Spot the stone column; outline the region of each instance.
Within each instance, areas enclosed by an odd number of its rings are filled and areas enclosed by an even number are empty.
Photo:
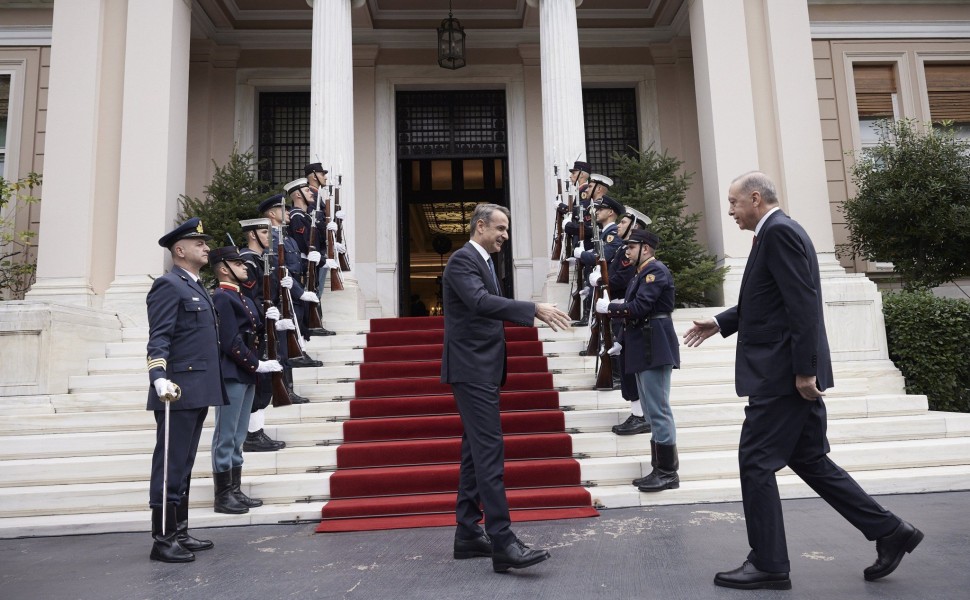
[[[120,139],[126,3],[122,0],[79,0],[57,3],[53,13],[51,59],[44,151],[43,185],[36,282],[26,296],[28,300],[97,308],[103,292],[113,277],[115,246],[115,220]]]
[[[185,192],[191,8],[187,0],[163,0],[155,2],[133,2],[129,4],[124,85],[117,233],[118,249],[115,259],[115,278],[105,296],[104,307],[116,311],[127,324],[147,323],[144,300],[154,277],[164,272],[169,261],[167,252],[157,245],[157,240],[176,224],[179,195]]]
[[[585,160],[585,131],[582,98],[582,86],[576,8],[583,0],[527,0],[528,5],[539,10],[540,24],[540,54],[543,154],[542,170],[544,185],[544,195],[540,200],[545,207],[545,243],[540,245],[544,253],[551,246],[554,214],[552,202],[556,192],[556,184],[552,175],[553,165],[557,163],[563,176],[580,156]],[[559,266],[556,261],[548,261],[549,266],[545,294],[548,299],[562,295],[557,291],[555,281]]]
[[[689,7],[690,27],[697,103],[698,133],[701,151],[702,176],[709,250],[723,260],[731,269],[724,285],[724,302],[730,306],[737,297],[741,275],[751,244],[751,234],[740,234],[736,224],[728,215],[727,191],[731,181],[741,173],[760,168],[756,130],[750,61],[746,37],[745,0],[694,0]]]
[[[345,215],[344,224],[349,257],[353,260],[355,254],[356,222],[355,197],[353,52],[351,10],[363,6],[366,0],[306,0],[313,9],[311,79],[310,162],[320,162],[329,170],[331,182],[337,184],[336,176],[342,176],[341,203]],[[343,272],[344,290],[340,292],[325,292],[323,300],[326,320],[357,319],[363,312],[363,302],[356,279],[351,272]]]

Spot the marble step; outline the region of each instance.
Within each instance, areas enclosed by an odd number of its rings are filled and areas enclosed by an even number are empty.
[[[0,460],[0,487],[141,480],[149,472],[151,432],[146,432],[142,453],[68,456],[62,457],[9,459]],[[336,445],[324,446],[294,446],[282,452],[246,454],[246,471],[250,474],[301,472],[312,469],[336,469]],[[676,413],[682,452],[690,452],[736,444],[739,413],[736,411],[723,417],[722,423],[736,427],[716,427],[704,424],[718,418],[710,416]],[[620,436],[604,431],[572,433],[574,456],[581,457],[650,456],[649,435]],[[925,420],[894,429],[894,436],[903,439],[914,437],[925,439],[933,434],[933,428],[939,425],[938,420]],[[854,441],[852,432],[857,431],[859,439],[873,439],[870,429],[859,424],[853,429],[846,425],[846,441]],[[196,460],[201,465],[209,464],[210,456],[205,443]],[[850,418],[856,415],[840,414],[838,405],[830,408],[830,416],[834,421],[840,418]],[[947,434],[951,433],[957,425],[947,422]],[[625,419],[626,413],[616,413],[617,420]],[[709,426],[708,437],[702,430]]]
[[[650,494],[641,493],[627,483],[619,485],[601,485],[588,488],[595,502],[604,509],[681,504],[698,504],[693,516],[700,520],[744,519],[739,506],[737,513],[713,513],[705,509],[704,503],[740,501],[740,486],[737,479],[711,479],[713,480],[684,481],[679,489]],[[18,537],[123,532],[143,532],[148,543],[150,510],[139,510],[97,513],[76,513],[0,518],[0,540]],[[870,494],[920,493],[970,489],[970,465],[856,471],[853,476]],[[308,502],[267,504],[242,515],[228,515],[215,513],[208,507],[193,502],[190,518],[192,529],[234,526],[318,521],[325,501],[316,499]],[[781,496],[787,499],[817,497],[797,476],[783,472],[777,477]],[[215,531],[205,534],[219,543],[219,533]]]
[[[0,488],[0,517],[20,517],[44,514],[52,514],[132,511],[143,507],[147,501],[147,481],[140,481]],[[970,464],[970,438],[854,443],[833,445],[832,458],[851,473],[889,468],[895,469]],[[330,472],[314,472],[243,476],[243,492],[271,504],[278,503],[287,504],[302,500],[324,500],[328,497]],[[622,485],[650,469],[649,457],[622,457],[579,459],[582,480],[586,486]],[[709,452],[685,452],[681,454],[679,475],[684,482],[722,479],[737,480],[737,457],[734,449]],[[197,468],[193,483],[192,506],[204,508],[212,505],[212,480],[204,468]],[[781,475],[787,475],[791,471],[781,470]]]
[[[10,460],[144,454],[151,454],[155,441],[154,428],[130,431],[66,433],[52,436],[40,435],[0,436],[0,468]],[[834,415],[829,424],[829,439],[847,442],[889,439],[911,439],[970,435],[970,416],[958,413],[928,412],[921,414],[858,418],[838,418]],[[711,413],[674,410],[683,451],[736,446],[743,417],[743,406],[739,404],[733,411]],[[333,422],[296,423],[268,424],[264,428],[269,436],[286,442],[289,448],[342,444],[343,423]],[[610,432],[612,426],[625,420],[629,414],[628,409],[578,411],[566,413],[566,429],[573,434]],[[199,451],[208,451],[213,431],[210,426],[203,430]],[[845,408],[852,411],[852,403],[846,403]]]

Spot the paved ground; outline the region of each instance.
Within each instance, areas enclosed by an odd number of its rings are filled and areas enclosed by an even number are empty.
[[[599,519],[551,521],[519,524],[515,529],[525,542],[550,548],[553,559],[529,569],[508,574],[493,574],[488,559],[454,561],[451,557],[451,528],[315,535],[311,524],[259,526],[197,530],[217,544],[188,565],[170,565],[149,561],[150,537],[148,533],[0,540],[0,597],[12,599],[223,599],[348,598],[377,599],[526,598],[532,599],[617,598],[699,599],[724,598],[844,599],[848,598],[923,599],[967,598],[970,587],[970,492],[882,496],[882,504],[921,528],[927,538],[893,575],[879,582],[865,583],[861,571],[875,558],[875,548],[820,500],[793,500],[784,502],[794,590],[749,592],[716,588],[711,581],[716,571],[739,566],[748,550],[740,503],[606,510]]]

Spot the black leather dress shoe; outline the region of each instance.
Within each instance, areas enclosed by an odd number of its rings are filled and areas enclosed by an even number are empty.
[[[287,366],[294,368],[317,367],[323,366],[322,362],[311,358],[307,355],[303,355],[303,356],[287,359]]]
[[[309,336],[333,336],[337,334],[335,332],[322,327],[320,328],[314,328],[306,330]]]
[[[765,589],[788,590],[792,587],[788,572],[766,572],[758,570],[750,561],[745,561],[742,566],[731,571],[717,573],[714,579],[714,584],[718,586],[739,589]]]
[[[262,429],[255,432],[248,433],[243,445],[243,452],[268,452],[277,451],[285,447],[285,442],[273,440],[266,435]]]
[[[461,539],[457,537],[454,540],[454,559],[467,559],[481,557],[490,557],[493,555],[491,540],[486,533],[474,539]]]
[[[297,394],[293,391],[292,387],[287,389],[288,394],[291,404],[305,404],[310,402],[310,400]]]
[[[550,553],[544,549],[536,549],[530,548],[518,539],[516,539],[505,548],[499,551],[493,551],[492,556],[493,566],[493,570],[500,573],[505,572],[513,568],[518,569],[529,567],[544,561],[550,558]]]
[[[625,422],[616,426],[612,429],[615,434],[620,435],[634,435],[651,432],[651,424],[643,417],[636,416],[631,414]]]
[[[877,556],[876,561],[864,570],[864,578],[868,581],[874,581],[890,574],[897,568],[905,553],[911,553],[922,540],[924,536],[922,532],[907,522],[901,521],[899,526],[890,534],[876,540]]]

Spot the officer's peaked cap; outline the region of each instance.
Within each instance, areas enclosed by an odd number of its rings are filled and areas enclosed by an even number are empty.
[[[211,241],[212,237],[204,233],[201,220],[196,216],[187,220],[163,236],[158,240],[158,244],[162,247],[170,249],[176,242],[182,239],[193,238],[198,238]]]

